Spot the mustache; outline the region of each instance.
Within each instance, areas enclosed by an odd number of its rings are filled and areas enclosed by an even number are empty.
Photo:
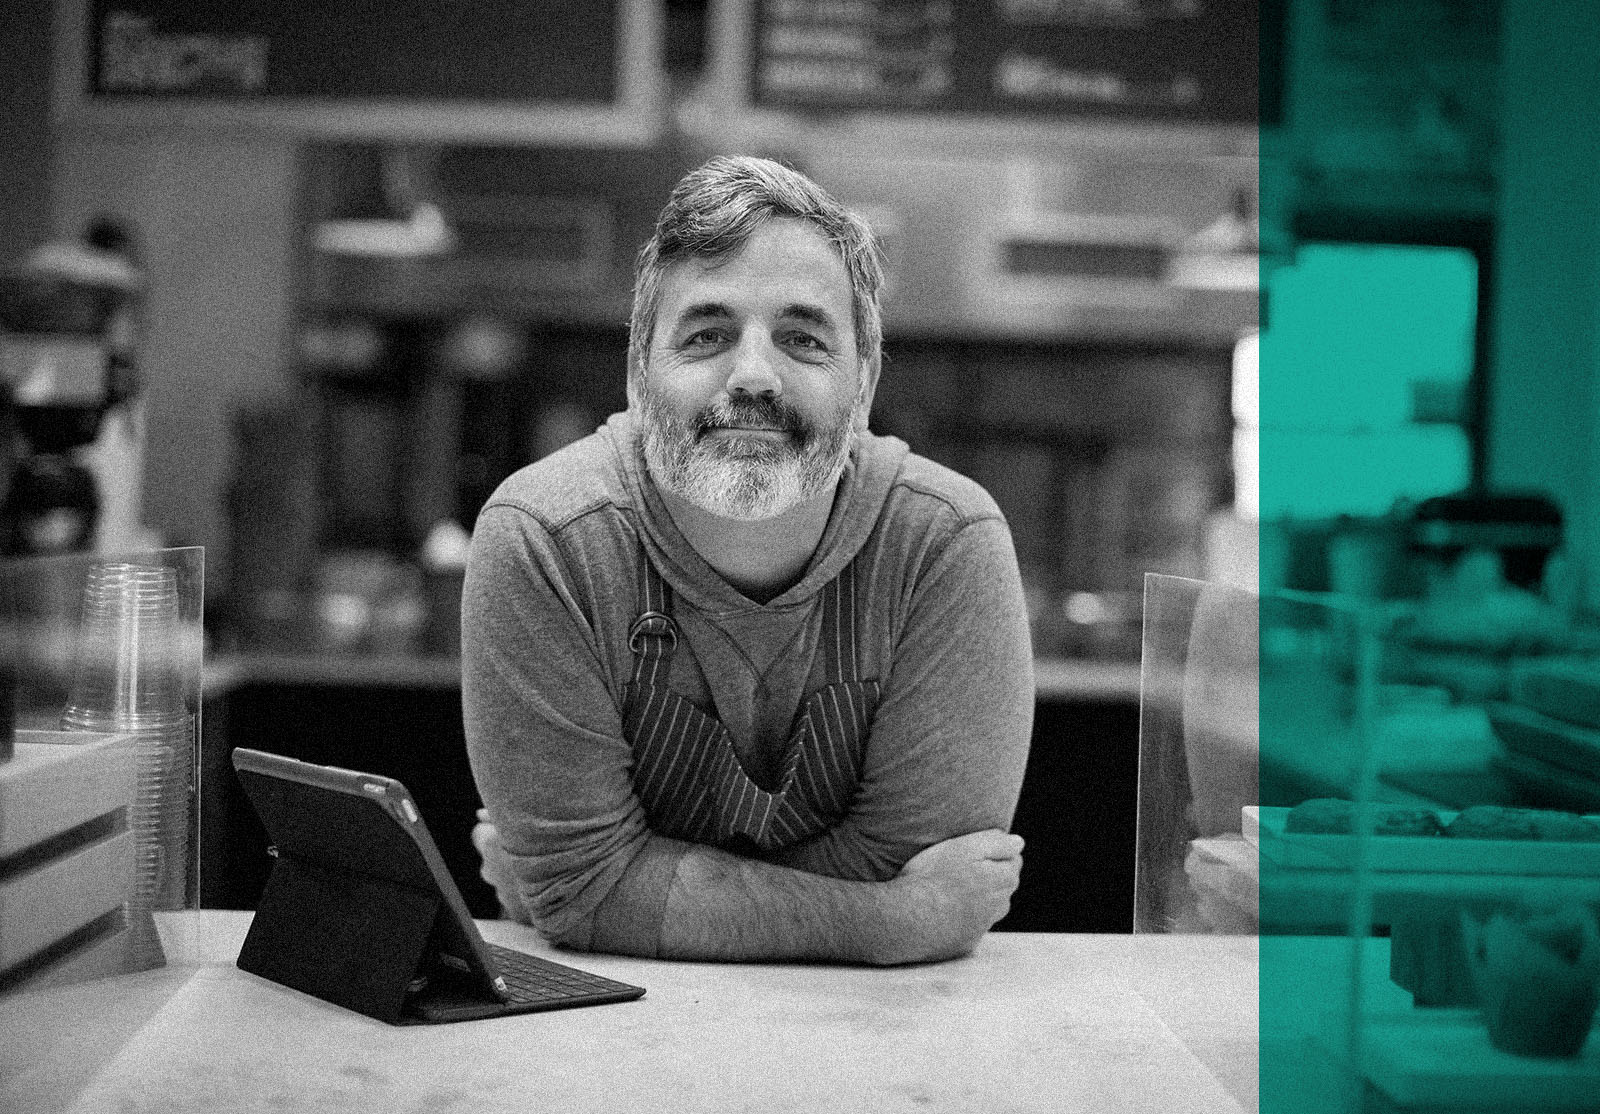
[[[709,430],[753,426],[776,429],[792,434],[806,436],[810,431],[809,423],[799,412],[778,398],[736,398],[727,400],[720,400],[703,409],[695,417],[696,434],[703,434]]]

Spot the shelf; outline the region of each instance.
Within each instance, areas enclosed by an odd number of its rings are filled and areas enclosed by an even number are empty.
[[[416,655],[273,654],[238,654],[222,656],[206,664],[204,686],[207,697],[219,697],[236,688],[254,684],[388,686],[414,688],[452,688],[460,685],[460,661],[456,657]],[[1048,657],[1035,660],[1036,687],[1039,699],[1064,700],[1076,699],[1138,702],[1141,667],[1135,661]]]

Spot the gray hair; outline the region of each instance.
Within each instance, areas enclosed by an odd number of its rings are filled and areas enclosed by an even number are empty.
[[[773,218],[794,218],[810,222],[836,247],[844,263],[852,291],[852,310],[857,352],[865,368],[878,357],[883,336],[879,298],[884,279],[881,247],[869,225],[804,175],[777,162],[761,158],[718,156],[682,177],[658,217],[654,232],[638,254],[630,328],[630,375],[643,372],[655,326],[663,276],[673,264],[687,258],[716,260],[740,251],[756,230]]]

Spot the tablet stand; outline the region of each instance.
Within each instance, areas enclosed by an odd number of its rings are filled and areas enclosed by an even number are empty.
[[[407,991],[416,976],[441,903],[437,897],[376,876],[339,872],[280,852],[237,961],[238,968],[390,1024],[400,1024]]]

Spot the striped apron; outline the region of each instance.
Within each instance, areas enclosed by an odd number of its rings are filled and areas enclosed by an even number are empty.
[[[860,680],[857,641],[855,564],[851,565],[824,588],[822,630],[827,682],[804,701],[791,729],[781,776],[774,791],[763,790],[745,773],[726,728],[717,720],[666,687],[678,638],[670,588],[646,558],[641,558],[641,612],[629,631],[634,670],[624,695],[624,727],[634,758],[632,782],[652,829],[659,834],[748,854],[776,851],[827,829],[845,815],[858,788],[864,746],[882,690],[878,680]]]

